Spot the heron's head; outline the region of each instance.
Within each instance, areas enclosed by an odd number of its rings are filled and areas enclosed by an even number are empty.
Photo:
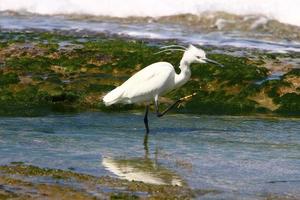
[[[160,53],[168,51],[182,51],[184,52],[182,60],[184,62],[186,62],[190,64],[193,63],[210,63],[223,67],[223,65],[217,62],[206,57],[206,55],[205,51],[201,49],[196,47],[193,45],[189,45],[189,47],[187,48],[183,46],[179,45],[168,45],[170,46],[165,46],[161,47],[162,51],[156,52],[159,53]]]
[[[190,63],[211,63],[217,65],[221,67],[223,67],[223,65],[213,60],[207,58],[206,55],[205,51],[192,45],[188,45],[190,46],[185,50],[183,57],[183,61],[184,60]]]

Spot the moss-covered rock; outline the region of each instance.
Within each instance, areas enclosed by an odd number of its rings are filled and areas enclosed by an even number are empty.
[[[297,116],[300,115],[300,94],[292,93],[288,93],[276,99],[280,106],[276,111],[279,113],[287,115],[293,115]]]
[[[101,199],[189,199],[210,193],[219,192],[215,190],[194,190],[186,186],[159,185],[151,184],[135,181],[130,181],[109,177],[107,176],[97,177],[68,170],[41,168],[36,166],[28,165],[21,163],[15,163],[10,165],[0,166],[0,198],[19,199],[44,199],[46,197],[50,199],[72,199],[77,200],[96,199],[100,198]]]
[[[10,72],[11,73],[1,74],[0,75],[0,87],[6,86],[10,84],[15,84],[19,83],[20,80],[19,79],[18,75],[16,73]]]
[[[143,109],[141,105],[116,105],[109,107],[105,107],[100,99],[105,94],[126,80],[133,74],[147,65],[160,61],[167,61],[177,67],[182,56],[180,52],[174,52],[170,54],[153,54],[159,50],[159,45],[172,44],[172,41],[166,41],[146,42],[141,40],[123,39],[103,36],[91,37],[76,36],[42,32],[23,33],[19,32],[0,32],[0,61],[0,104],[6,107],[0,112],[1,116],[6,113],[14,113],[13,105],[24,106],[25,110],[39,108],[46,105],[46,110],[50,111],[57,110],[63,111],[71,108],[76,110],[95,109],[106,111],[117,111],[131,109]],[[277,114],[292,113],[298,116],[297,105],[294,101],[298,100],[296,96],[300,94],[300,79],[299,70],[295,69],[287,73],[278,80],[267,80],[271,71],[263,66],[271,62],[278,62],[285,55],[259,52],[253,52],[253,58],[239,57],[223,53],[213,53],[214,47],[204,47],[208,53],[208,57],[223,64],[224,68],[209,64],[192,64],[192,78],[186,85],[166,95],[161,102],[161,107],[166,107],[168,103],[195,92],[198,94],[182,106],[177,112],[205,114],[245,114],[265,112]],[[289,93],[293,93],[294,97],[290,97]]]

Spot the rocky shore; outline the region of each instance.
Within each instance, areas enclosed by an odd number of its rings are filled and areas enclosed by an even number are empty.
[[[161,61],[168,61],[177,67],[181,57],[181,53],[161,54],[155,55],[161,45],[174,44],[178,41],[143,40],[115,37],[117,36],[74,34],[67,32],[42,32],[37,31],[11,32],[3,30],[0,34],[0,116],[38,116],[56,112],[77,112],[89,110],[104,111],[141,110],[143,105],[118,105],[107,108],[102,104],[101,97],[110,90],[119,85],[137,71],[154,62]],[[225,65],[224,69],[208,64],[193,64],[192,69],[192,78],[186,85],[162,98],[162,106],[165,106],[176,99],[197,92],[196,96],[173,112],[185,113],[206,114],[254,115],[259,114],[269,115],[300,116],[300,84],[299,53],[293,52],[282,54],[270,52],[266,52],[250,49],[241,49],[230,47],[219,48],[210,46],[202,46],[208,52],[208,57]]]

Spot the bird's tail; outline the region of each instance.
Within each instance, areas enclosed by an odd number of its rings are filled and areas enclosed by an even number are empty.
[[[106,106],[109,106],[113,104],[118,102],[122,96],[124,92],[122,88],[120,87],[118,87],[116,88],[107,94],[103,97],[103,101]]]

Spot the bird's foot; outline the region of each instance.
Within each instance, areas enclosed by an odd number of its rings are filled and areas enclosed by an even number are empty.
[[[191,98],[197,94],[196,92],[190,95],[185,96],[179,99],[180,101],[177,107],[177,108],[181,108],[179,107],[183,106],[183,102],[186,101],[190,100]]]
[[[196,92],[190,95],[188,95],[184,97],[180,98],[180,101],[187,101],[188,100],[197,94]]]

